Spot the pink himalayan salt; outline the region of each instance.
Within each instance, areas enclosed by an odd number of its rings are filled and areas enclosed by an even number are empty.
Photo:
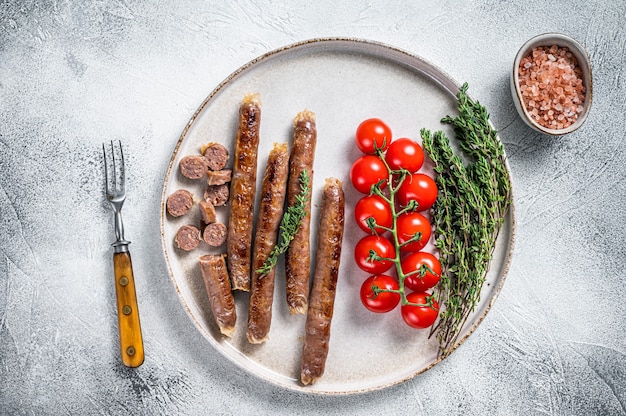
[[[519,85],[525,107],[535,121],[544,127],[552,129],[562,129],[571,126],[582,112],[586,92],[582,79],[582,72],[576,59],[568,48],[555,45],[549,47],[536,47],[526,56],[521,59],[519,66]]]

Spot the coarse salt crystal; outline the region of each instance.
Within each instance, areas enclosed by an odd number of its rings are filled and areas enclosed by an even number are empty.
[[[582,73],[577,61],[568,48],[553,45],[549,47],[535,47],[528,56],[521,58],[519,69],[519,83],[524,105],[542,126],[550,128],[565,128],[574,123],[583,109],[582,103],[585,99],[585,89],[582,82]],[[561,122],[556,124],[555,119]]]

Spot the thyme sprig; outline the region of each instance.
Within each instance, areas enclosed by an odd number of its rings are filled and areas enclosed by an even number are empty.
[[[307,214],[306,208],[310,189],[310,178],[306,169],[301,172],[299,177],[300,187],[300,192],[295,198],[295,203],[289,206],[283,215],[279,228],[280,235],[278,244],[274,246],[268,257],[261,267],[255,271],[263,277],[268,274],[275,267],[278,258],[281,254],[285,253],[294,237],[298,231],[304,218]]]
[[[484,106],[468,97],[467,92],[468,86],[466,82],[457,95],[458,117],[446,116],[441,121],[451,125],[460,148],[467,162],[454,152],[446,135],[441,130],[433,133],[425,129],[421,129],[422,145],[433,162],[439,191],[437,203],[433,206],[433,223],[435,230],[436,247],[440,250],[442,270],[440,283],[438,287],[439,301],[443,306],[438,323],[431,328],[431,335],[436,333],[440,346],[440,355],[445,356],[451,352],[466,321],[480,300],[480,294],[501,226],[509,207],[511,187],[503,146],[489,120],[489,115]]]

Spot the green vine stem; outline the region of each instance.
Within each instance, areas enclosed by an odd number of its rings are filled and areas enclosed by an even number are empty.
[[[398,276],[399,289],[395,290],[391,289],[382,289],[376,286],[371,287],[374,294],[385,292],[398,293],[401,298],[401,305],[421,307],[434,307],[433,302],[436,298],[435,295],[430,295],[426,298],[427,304],[412,303],[407,300],[404,283],[405,280],[408,275],[403,272],[401,264],[401,249],[404,245],[422,240],[422,234],[418,232],[405,242],[400,243],[397,231],[397,220],[399,216],[405,213],[417,210],[417,202],[413,200],[403,208],[398,211],[395,202],[395,196],[403,182],[410,173],[405,169],[395,170],[391,169],[385,159],[382,149],[376,147],[376,154],[386,167],[388,178],[380,181],[371,187],[370,195],[374,194],[380,197],[389,205],[392,216],[392,224],[390,228],[378,225],[373,217],[368,218],[367,224],[375,235],[377,228],[390,232],[392,236],[392,240],[395,250],[395,255],[392,259],[379,256],[374,250],[370,250],[368,261],[392,261]],[[388,195],[383,191],[382,186],[387,183]]]

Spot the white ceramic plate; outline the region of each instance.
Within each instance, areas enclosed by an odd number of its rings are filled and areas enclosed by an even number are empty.
[[[399,308],[387,314],[373,314],[361,306],[358,289],[367,275],[353,263],[353,248],[363,234],[353,221],[353,208],[360,195],[352,189],[349,179],[349,167],[360,154],[354,143],[354,132],[359,122],[370,117],[380,117],[389,124],[395,137],[419,138],[420,128],[449,130],[439,122],[443,116],[456,114],[455,96],[460,86],[443,72],[419,57],[380,43],[353,39],[316,39],[285,47],[262,56],[238,69],[212,92],[191,119],[176,145],[165,180],[162,203],[162,235],[164,251],[170,274],[183,305],[194,323],[211,345],[232,362],[262,379],[291,390],[328,394],[349,394],[379,389],[405,381],[427,370],[437,363],[438,341],[427,337],[428,331],[417,331],[405,326]],[[198,154],[201,145],[210,141],[222,142],[233,153],[239,105],[244,95],[258,91],[262,100],[261,137],[257,178],[261,179],[272,142],[291,142],[292,120],[299,111],[308,109],[316,113],[318,133],[312,208],[312,246],[318,219],[318,207],[325,177],[333,176],[343,181],[346,198],[346,225],[329,352],[324,376],[313,386],[303,386],[298,383],[305,316],[290,316],[285,300],[284,269],[280,262],[277,270],[273,318],[269,341],[261,345],[249,345],[245,337],[248,293],[236,293],[238,322],[233,340],[222,337],[214,323],[197,261],[199,256],[211,251],[206,244],[187,254],[174,247],[174,235],[182,224],[200,222],[196,209],[185,217],[174,219],[166,215],[165,202],[168,195],[181,187],[190,190],[199,201],[204,191],[204,181],[188,181],[179,174],[178,163],[185,155]],[[495,300],[504,280],[512,250],[514,221],[512,207],[504,224],[479,307],[466,323],[459,343],[476,328]],[[227,208],[223,207],[218,214],[223,222],[227,223]]]

